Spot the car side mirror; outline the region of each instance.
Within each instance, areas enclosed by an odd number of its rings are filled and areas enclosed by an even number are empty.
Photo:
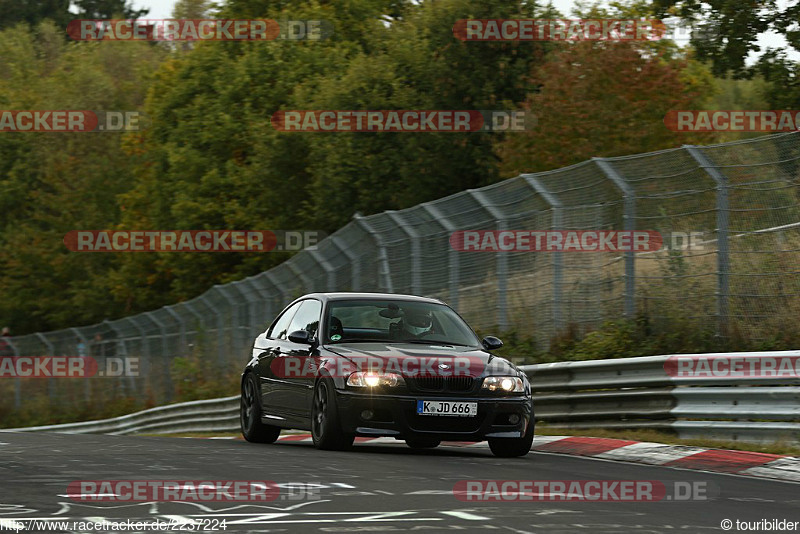
[[[492,336],[487,336],[483,338],[482,343],[483,347],[489,350],[495,350],[500,348],[503,346],[503,342],[499,338]]]
[[[296,330],[298,331],[291,332],[288,337],[289,341],[300,344],[311,344],[309,331],[304,330]]]

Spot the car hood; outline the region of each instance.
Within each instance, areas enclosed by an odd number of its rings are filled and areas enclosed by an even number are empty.
[[[349,361],[363,369],[367,367],[390,371],[400,370],[405,375],[407,370],[422,372],[432,369],[437,372],[440,364],[447,365],[463,374],[475,377],[485,376],[491,374],[505,374],[516,375],[520,372],[509,361],[481,349],[455,346],[410,344],[356,343],[344,343],[324,346],[327,350]]]

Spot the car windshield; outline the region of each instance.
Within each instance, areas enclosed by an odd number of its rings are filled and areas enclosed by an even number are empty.
[[[326,343],[364,342],[417,343],[451,345],[474,347],[480,346],[478,338],[466,323],[450,308],[442,304],[426,302],[399,300],[344,300],[329,302],[326,320]]]

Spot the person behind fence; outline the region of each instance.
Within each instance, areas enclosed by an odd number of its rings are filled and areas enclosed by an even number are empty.
[[[82,339],[78,338],[76,338],[76,343],[77,355],[82,358],[87,356],[87,349],[86,345]]]

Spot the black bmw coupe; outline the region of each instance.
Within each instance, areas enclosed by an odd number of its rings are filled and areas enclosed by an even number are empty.
[[[474,442],[487,440],[494,455],[505,457],[523,456],[530,451],[534,433],[533,405],[530,385],[524,372],[505,359],[491,353],[503,345],[496,337],[479,338],[456,312],[439,300],[407,295],[368,293],[319,293],[302,296],[284,309],[266,331],[255,339],[251,358],[243,372],[241,386],[241,425],[243,436],[250,442],[270,443],[276,441],[282,429],[310,430],[316,447],[323,449],[346,449],[353,445],[355,436],[388,436],[405,441],[411,448],[435,448],[443,440]]]

